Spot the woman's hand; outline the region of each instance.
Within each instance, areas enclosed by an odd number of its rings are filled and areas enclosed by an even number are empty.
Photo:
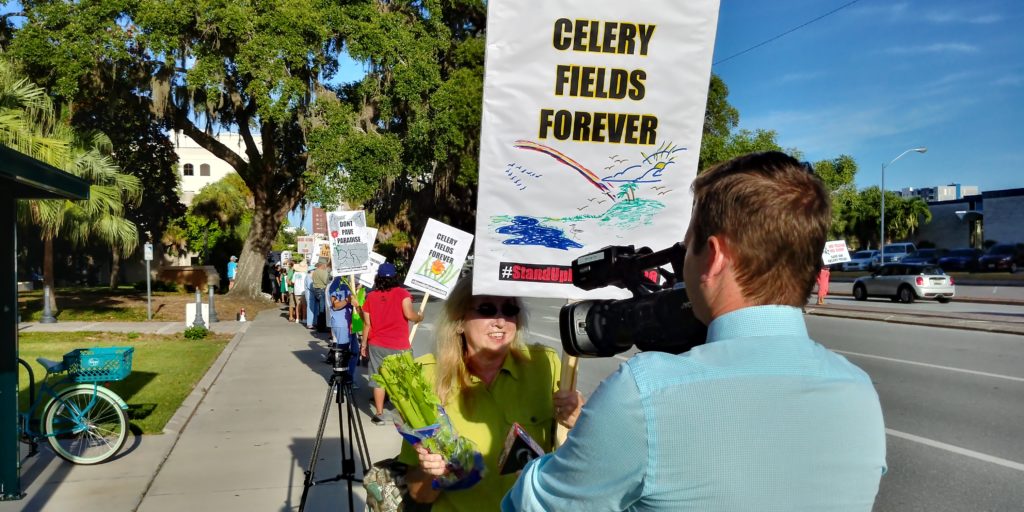
[[[363,358],[367,358],[369,357],[368,350],[368,345],[367,343],[363,343],[360,348],[360,356]]]
[[[559,390],[553,394],[553,402],[555,409],[555,415],[557,422],[568,428],[572,428],[575,424],[585,400],[579,391],[571,390]]]
[[[415,446],[418,456],[420,469],[426,474],[434,478],[442,476],[448,472],[447,463],[442,455],[432,453],[421,444]]]

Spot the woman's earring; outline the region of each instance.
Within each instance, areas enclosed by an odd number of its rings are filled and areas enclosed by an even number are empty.
[[[464,333],[464,329],[462,327],[458,327],[456,330],[457,334],[462,334]]]

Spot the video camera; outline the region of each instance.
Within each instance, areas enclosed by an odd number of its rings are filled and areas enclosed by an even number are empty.
[[[348,369],[351,358],[353,354],[348,343],[340,346],[332,343],[329,349],[328,362],[332,363],[332,367],[335,372],[348,373]]]
[[[608,357],[625,351],[634,346],[643,351],[651,350],[679,354],[705,342],[707,329],[694,315],[683,281],[683,262],[685,258],[685,247],[679,242],[670,247],[654,253],[645,247],[635,251],[634,246],[608,246],[599,251],[578,258],[572,262],[572,276],[574,285],[587,291],[607,286],[615,286],[629,290],[633,295],[632,299],[585,301],[563,306],[559,314],[560,336],[564,351],[572,356],[595,357]],[[660,267],[671,263],[672,273]],[[657,284],[658,275],[665,279],[664,285]]]

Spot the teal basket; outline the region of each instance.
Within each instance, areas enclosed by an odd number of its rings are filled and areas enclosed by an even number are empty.
[[[107,382],[122,380],[130,374],[132,365],[133,347],[106,347],[102,348],[76,349],[64,355],[63,360],[64,367],[73,380],[78,383]]]

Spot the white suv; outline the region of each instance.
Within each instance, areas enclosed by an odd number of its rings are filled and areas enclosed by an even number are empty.
[[[873,267],[878,268],[882,265],[892,263],[900,263],[907,256],[917,251],[915,244],[907,242],[902,243],[894,243],[886,245],[882,253],[873,258]],[[884,254],[884,261],[882,261],[882,254]]]

